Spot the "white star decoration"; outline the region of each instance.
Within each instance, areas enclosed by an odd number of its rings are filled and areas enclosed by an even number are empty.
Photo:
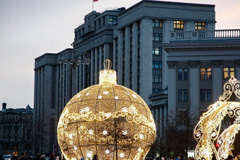
[[[92,136],[94,132],[91,128],[89,131],[90,136],[91,134]]]
[[[109,94],[109,92],[107,91],[103,91],[104,96],[105,95]]]

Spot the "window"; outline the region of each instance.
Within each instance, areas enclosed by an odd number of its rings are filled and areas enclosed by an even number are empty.
[[[153,47],[153,55],[162,55],[162,48],[158,47]]]
[[[152,78],[152,82],[157,83],[161,83],[162,81],[162,76],[160,75],[153,75]]]
[[[200,74],[201,81],[202,80],[207,80],[211,79],[211,74],[212,76],[211,69],[212,68],[201,68],[200,71],[201,76]]]
[[[161,69],[162,67],[162,62],[160,61],[153,61],[152,68],[155,69]]]
[[[212,90],[210,89],[201,89],[200,92],[200,101],[212,101]]]
[[[110,15],[109,18],[109,24],[112,25],[116,25],[117,23],[117,16]]]
[[[205,30],[205,22],[195,22],[195,30]]]
[[[224,79],[228,79],[233,76],[235,76],[235,68],[224,68],[223,71],[224,72],[223,74],[224,78],[223,76]]]
[[[178,80],[188,80],[188,69],[186,68],[179,68],[178,71]]]
[[[157,88],[153,88],[152,91],[153,93],[157,93],[161,91],[161,90]]]
[[[158,19],[154,20],[153,21],[153,27],[155,27],[162,28],[163,26],[163,21],[161,20],[156,20]]]
[[[153,36],[153,41],[162,41],[162,34],[160,33],[154,33]]]
[[[184,102],[188,101],[188,90],[186,89],[178,89],[178,101],[180,102]]]
[[[184,22],[182,21],[174,21],[174,29],[184,29]]]

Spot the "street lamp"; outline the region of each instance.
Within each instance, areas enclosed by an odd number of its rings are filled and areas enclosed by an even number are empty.
[[[81,58],[81,55],[85,53],[80,54],[82,53],[78,53],[80,52],[76,50],[76,43],[75,41],[70,45],[73,47],[72,52],[65,53],[61,59],[58,61],[61,63],[68,63],[72,64],[74,70],[75,69],[76,69],[79,64],[83,64],[88,65],[90,64],[91,60],[86,58]]]

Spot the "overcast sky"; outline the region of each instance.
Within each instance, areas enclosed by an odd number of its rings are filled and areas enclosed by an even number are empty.
[[[19,108],[26,107],[28,104],[33,107],[34,79],[34,59],[47,52],[50,53],[56,53],[66,48],[69,48],[74,38],[74,28],[83,23],[85,15],[92,11],[92,0],[0,0],[0,103],[6,102],[9,108]],[[218,29],[240,29],[240,0],[178,0],[179,2],[203,3],[216,5],[216,18],[217,22],[216,27]],[[100,0],[94,3],[94,10],[101,12],[107,9],[112,9],[120,7],[128,7],[140,1],[138,0]]]

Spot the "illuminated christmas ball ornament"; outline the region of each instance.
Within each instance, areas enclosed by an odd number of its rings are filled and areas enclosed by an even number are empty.
[[[135,92],[121,85],[117,85],[116,78],[116,72],[110,69],[111,65],[111,61],[107,60],[104,63],[105,69],[100,71],[99,84],[91,86],[79,92],[68,102],[63,111],[59,120],[57,131],[59,145],[64,156],[68,160],[79,160],[83,158],[86,160],[92,159],[95,154],[99,160],[143,160],[148,152],[152,143],[154,142],[156,135],[156,129],[153,117],[149,108],[142,98]]]

